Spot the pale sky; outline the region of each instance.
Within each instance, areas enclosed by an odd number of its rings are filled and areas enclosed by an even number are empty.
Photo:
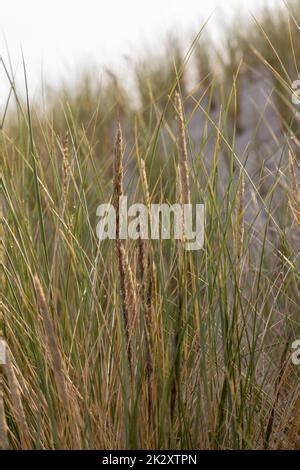
[[[154,49],[159,47],[167,31],[174,31],[186,39],[188,30],[199,31],[205,20],[214,12],[208,27],[216,29],[214,18],[220,17],[220,10],[225,18],[229,18],[232,14],[242,12],[246,15],[250,12],[255,15],[262,4],[267,3],[275,9],[283,0],[129,0],[0,0],[0,49],[1,55],[7,64],[7,47],[10,53],[13,69],[17,71],[17,83],[22,87],[21,47],[25,58],[31,97],[39,92],[42,76],[46,83],[58,84],[62,77],[71,82],[86,65],[92,64],[99,68],[99,74],[104,65],[111,66],[121,74],[126,74],[126,63],[124,56],[136,57],[142,53],[144,44],[152,44]],[[4,104],[7,93],[7,84],[2,70],[0,70],[0,105]]]

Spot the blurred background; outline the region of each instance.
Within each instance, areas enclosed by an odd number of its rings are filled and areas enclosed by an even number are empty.
[[[69,85],[80,76],[80,71],[94,66],[94,71],[100,78],[105,66],[116,72],[130,88],[132,79],[128,71],[128,59],[140,57],[145,53],[145,48],[150,48],[157,51],[163,48],[167,37],[175,33],[182,46],[189,46],[192,33],[198,33],[207,20],[208,22],[205,28],[216,42],[223,42],[219,31],[225,23],[229,24],[235,18],[258,16],[266,5],[275,12],[278,7],[283,5],[283,0],[213,0],[209,2],[202,0],[153,0],[149,2],[137,0],[112,0],[108,1],[90,0],[46,0],[42,2],[37,0],[13,0],[2,4],[0,22],[0,54],[7,63],[9,56],[17,84],[23,85],[24,80],[22,70],[22,49],[25,60],[31,98],[40,96],[42,84],[59,85],[64,78]],[[2,67],[0,73],[0,104],[5,104],[9,88]]]

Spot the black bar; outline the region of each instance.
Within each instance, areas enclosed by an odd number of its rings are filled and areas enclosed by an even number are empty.
[[[90,468],[108,467],[108,465],[121,466],[125,468],[140,468],[145,465],[179,465],[202,466],[206,470],[208,465],[219,465],[223,468],[227,466],[231,468],[240,468],[243,466],[242,470],[246,468],[253,468],[257,463],[264,464],[289,465],[299,465],[300,459],[300,451],[190,451],[150,450],[123,450],[117,451],[113,450],[81,451],[66,451],[60,450],[46,451],[8,451],[0,451],[0,456],[1,468],[5,469],[4,464],[25,465],[23,464],[33,465],[37,464],[42,465],[53,465],[60,463],[67,465],[81,465]]]

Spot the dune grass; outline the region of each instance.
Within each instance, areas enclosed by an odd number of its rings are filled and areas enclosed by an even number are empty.
[[[53,97],[44,115],[28,101],[17,99],[17,111],[6,118],[0,137],[2,174],[1,225],[2,299],[1,330],[7,346],[7,363],[1,366],[0,423],[0,448],[104,448],[219,449],[296,448],[299,444],[299,369],[290,360],[291,342],[300,335],[299,324],[299,124],[290,100],[291,82],[298,77],[300,36],[290,15],[281,18],[280,28],[273,25],[278,21],[267,12],[263,21],[248,28],[251,33],[228,43],[228,60],[218,65],[219,74],[210,63],[219,57],[204,50],[201,33],[185,56],[176,43],[173,56],[162,68],[154,60],[135,69],[141,106],[134,106],[118,78],[112,76],[104,87],[94,86],[90,76],[74,94],[67,89]],[[96,207],[102,202],[115,201],[123,193],[136,202],[172,203],[190,199],[192,203],[205,203],[205,246],[201,251],[184,251],[184,241],[173,240],[101,241],[96,238]],[[272,111],[281,122],[281,135],[271,137],[282,151],[281,167],[265,175],[265,166],[253,176],[236,148],[237,136],[245,130],[241,124],[241,84],[263,67],[276,95]],[[190,92],[185,74],[192,52],[200,75],[197,85]],[[190,135],[190,124],[198,112],[202,115],[197,142]],[[255,144],[260,120],[255,125],[248,146]],[[5,66],[12,88],[14,78]]]

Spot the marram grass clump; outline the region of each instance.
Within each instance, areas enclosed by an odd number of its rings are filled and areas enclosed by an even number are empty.
[[[292,361],[290,353],[293,341],[299,338],[299,121],[290,99],[291,85],[299,70],[297,33],[290,14],[274,19],[268,14],[259,24],[250,26],[247,37],[240,34],[228,41],[226,58],[215,50],[209,57],[209,42],[198,36],[185,56],[176,44],[173,61],[167,53],[163,69],[158,61],[145,69],[135,68],[140,103],[133,105],[118,78],[98,89],[89,78],[75,94],[66,89],[53,97],[45,115],[17,96],[17,111],[6,114],[0,139],[3,196],[1,202],[1,334],[6,346],[6,363],[0,366],[0,447],[12,449],[130,449],[283,449],[299,447],[299,367]],[[205,204],[205,241],[202,250],[186,251],[186,239],[121,239],[117,215],[117,239],[99,241],[96,232],[98,204],[111,202],[117,210],[121,197],[126,195],[129,203],[144,203],[150,220],[150,204]],[[190,87],[187,71],[194,52],[198,83]]]

